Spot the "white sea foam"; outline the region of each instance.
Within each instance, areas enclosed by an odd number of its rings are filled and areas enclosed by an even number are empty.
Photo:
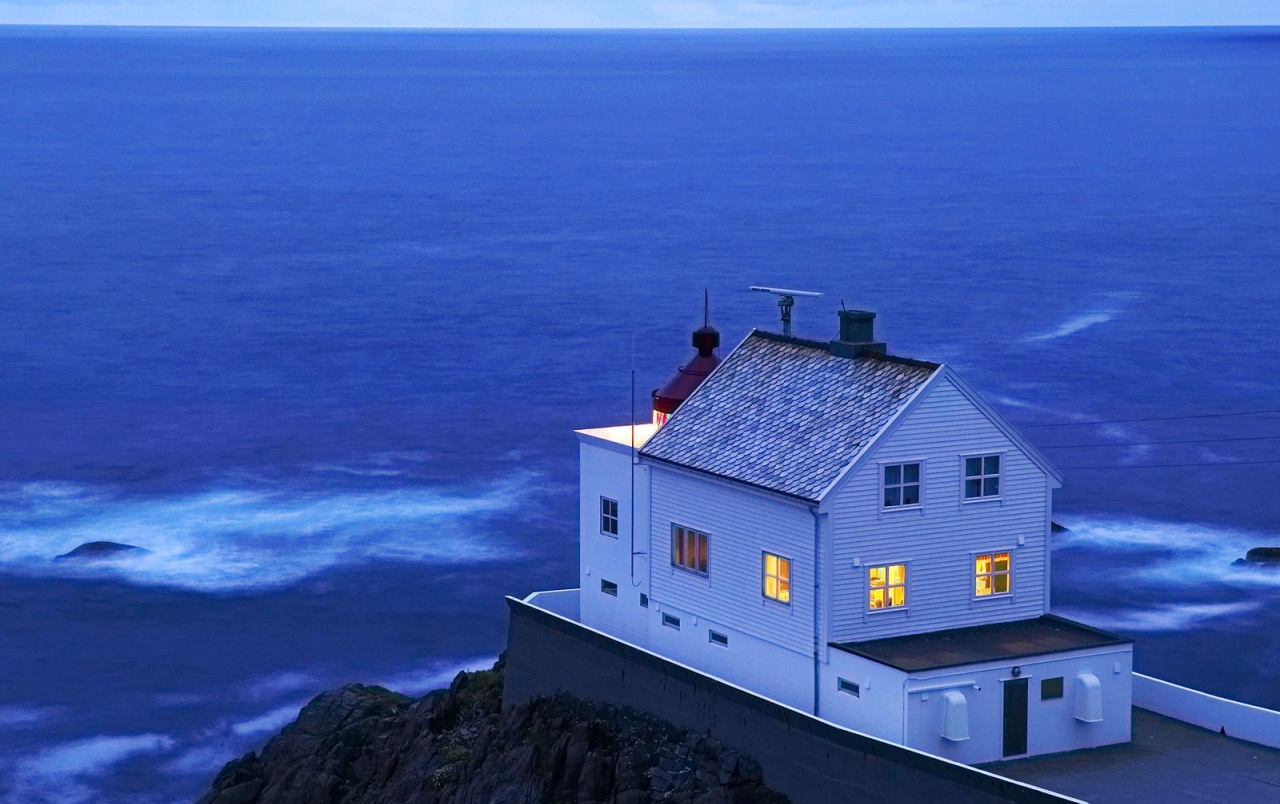
[[[97,800],[98,794],[88,782],[109,772],[117,765],[133,757],[164,753],[173,749],[177,742],[169,735],[148,733],[133,735],[101,735],[56,745],[19,759],[13,764],[10,783],[5,796],[5,804],[83,804]]]
[[[243,685],[240,696],[248,700],[266,700],[301,690],[316,690],[324,683],[314,675],[302,672],[290,671],[253,680]]]
[[[531,484],[524,477],[467,493],[414,488],[380,491],[281,490],[229,488],[158,498],[118,498],[100,491],[64,485],[34,484],[5,488],[0,497],[0,570],[29,574],[83,577],[115,576],[136,584],[177,587],[212,592],[230,592],[288,585],[332,567],[384,560],[421,563],[477,563],[519,556],[517,547],[481,527],[485,518],[515,509]],[[113,541],[146,548],[88,562],[54,562],[52,558],[90,541]]]
[[[1234,565],[1251,547],[1280,545],[1280,534],[1259,532],[1212,525],[1137,519],[1082,518],[1069,521],[1070,532],[1059,538],[1057,547],[1061,550],[1085,549],[1102,552],[1149,553],[1142,561],[1119,571],[1129,579],[1149,585],[1178,588],[1201,587],[1212,589],[1280,589],[1280,567]]]
[[[1059,339],[1075,334],[1097,325],[1111,321],[1118,313],[1114,310],[1095,310],[1074,317],[1064,322],[1053,330],[1028,337],[1026,340],[1030,342],[1041,342]]]
[[[1247,614],[1261,607],[1261,600],[1227,603],[1199,604],[1171,604],[1142,609],[1097,609],[1073,607],[1054,608],[1054,613],[1098,628],[1123,632],[1147,632],[1180,631],[1205,624],[1210,621],[1228,617],[1236,617]]]
[[[275,732],[296,719],[301,709],[306,705],[307,701],[303,700],[276,708],[258,716],[231,724],[230,731],[237,736],[242,737],[266,734]]]
[[[376,682],[378,686],[406,695],[419,696],[434,690],[447,688],[459,672],[472,672],[491,669],[497,658],[493,656],[481,656],[461,661],[437,662],[425,667],[403,671]]]
[[[13,730],[33,727],[47,722],[57,716],[61,711],[59,707],[45,706],[6,705],[8,706],[0,706],[0,730]]]

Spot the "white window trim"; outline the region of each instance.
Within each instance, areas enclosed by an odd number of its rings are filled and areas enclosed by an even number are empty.
[[[925,504],[925,494],[926,458],[906,458],[905,459],[880,461],[877,465],[878,480],[877,485],[878,489],[877,506],[880,514],[885,515],[903,511],[923,511]],[[900,466],[913,463],[920,465],[919,486],[919,502],[911,505],[885,506],[884,502],[885,488],[884,471],[887,466]]]
[[[1014,597],[1017,571],[1016,566],[1017,549],[1010,547],[1000,547],[991,549],[975,550],[970,552],[968,568],[971,600],[975,602],[984,602],[994,600],[1006,600]],[[992,555],[994,561],[994,556],[999,553],[1008,553],[1010,557],[1009,570],[1009,591],[1004,593],[994,593],[990,595],[980,596],[976,593],[976,558],[981,555]]]
[[[600,533],[608,538],[618,539],[621,531],[621,507],[619,501],[615,500],[604,495],[600,495],[597,515]],[[604,529],[604,504],[606,500],[614,504],[617,514],[614,518],[618,529],[618,533],[611,533]]]
[[[668,554],[671,571],[678,571],[697,578],[709,579],[710,561],[710,533],[692,526],[671,522],[669,531]],[[706,538],[707,552],[707,570],[703,571],[676,563],[674,553],[675,528],[680,528],[686,531],[702,535]]]
[[[760,591],[764,601],[781,606],[790,607],[795,592],[794,573],[795,563],[793,559],[783,554],[761,549],[761,582]],[[770,597],[765,590],[765,583],[767,575],[765,569],[766,565],[765,557],[769,555],[787,561],[789,570],[788,583],[788,590],[789,596],[787,601],[783,601],[775,597]]]
[[[913,596],[911,590],[913,574],[910,560],[892,559],[894,560],[871,561],[861,561],[864,609],[866,615],[877,616],[892,613],[905,613],[911,608]],[[903,585],[907,602],[902,606],[873,609],[870,604],[870,569],[877,567],[888,567],[892,565],[903,565],[906,577]]]
[[[728,644],[729,639],[728,635],[722,632],[716,631],[713,629],[708,629],[708,644],[724,649],[728,649],[729,645]],[[720,637],[723,641],[717,641],[714,636]]]
[[[959,455],[959,496],[962,504],[976,504],[1003,501],[1005,496],[1007,475],[1007,450],[992,450],[994,451],[976,452]],[[983,496],[971,498],[966,497],[965,488],[967,479],[965,466],[967,459],[991,457],[992,456],[1000,456],[1000,470],[998,474],[1000,490],[999,495]]]

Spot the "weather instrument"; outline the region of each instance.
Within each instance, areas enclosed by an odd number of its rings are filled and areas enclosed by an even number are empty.
[[[791,313],[794,306],[796,297],[822,297],[822,293],[809,291],[785,289],[761,286],[751,286],[749,290],[774,294],[778,296],[778,305],[780,309],[783,336],[791,336]]]

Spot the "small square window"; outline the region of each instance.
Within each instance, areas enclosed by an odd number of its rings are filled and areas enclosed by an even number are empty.
[[[984,554],[975,556],[975,595],[979,597],[996,596],[1008,594],[1011,590],[1011,555],[1008,551],[1000,553]]]
[[[1062,698],[1064,693],[1064,681],[1063,677],[1057,677],[1055,678],[1046,678],[1041,681],[1041,700],[1049,700]]]
[[[662,623],[664,626],[679,630],[681,625],[680,618],[676,616],[666,613],[662,613]]]
[[[645,608],[649,608],[649,597],[646,593],[641,593],[639,597],[640,599],[640,606]]]
[[[728,647],[729,642],[728,636],[710,629],[708,635],[708,641],[713,644],[723,647]]]
[[[964,462],[964,498],[968,500],[1001,496],[1001,456],[997,455],[967,457]]]
[[[906,564],[896,564],[892,565],[868,567],[868,605],[870,609],[875,610],[904,607],[906,603]]]
[[[601,497],[600,502],[601,533],[606,535],[617,536],[619,532],[619,510],[617,501],[606,497]]]
[[[842,678],[838,678],[838,691],[849,694],[855,697],[860,697],[860,686],[858,683]]]
[[[920,505],[921,496],[921,463],[885,464],[883,475],[883,507],[888,508]]]
[[[617,583],[601,579],[601,591],[606,594],[616,597],[618,594],[618,587]]]

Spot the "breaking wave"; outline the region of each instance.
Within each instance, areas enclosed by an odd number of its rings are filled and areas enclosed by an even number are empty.
[[[121,497],[102,490],[66,484],[25,484],[0,487],[0,571],[39,576],[117,578],[133,584],[222,593],[273,588],[292,584],[330,568],[380,561],[452,564],[494,561],[518,557],[519,548],[482,526],[489,518],[516,511],[532,486],[530,477],[518,477],[465,493],[409,486],[386,490],[299,489],[227,487],[162,497]],[[55,557],[94,540],[114,542],[145,548],[86,561],[53,561]]]
[[[133,735],[101,735],[52,746],[15,762],[4,804],[86,804],[100,799],[92,780],[110,773],[117,765],[135,757],[166,753],[176,746],[174,738],[166,735],[149,733]]]
[[[1159,632],[1187,630],[1221,618],[1240,616],[1254,611],[1261,607],[1262,601],[1240,601],[1240,602],[1197,604],[1190,603],[1162,605],[1144,609],[1106,609],[1079,607],[1054,607],[1053,613],[1103,629],[1121,632]]]
[[[1041,342],[1059,339],[1075,334],[1094,326],[1111,321],[1117,315],[1117,311],[1111,310],[1098,310],[1079,315],[1066,321],[1053,330],[1028,337],[1028,342]]]

